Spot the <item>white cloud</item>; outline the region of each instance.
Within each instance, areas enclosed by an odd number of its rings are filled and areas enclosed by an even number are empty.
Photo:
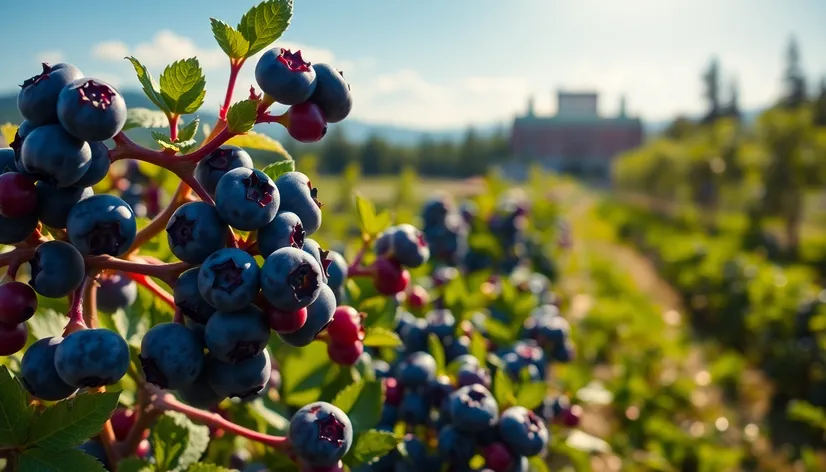
[[[62,51],[58,50],[46,50],[41,52],[37,54],[37,58],[38,62],[44,62],[50,64],[54,64],[62,62],[64,59],[64,55]]]
[[[120,61],[126,56],[131,55],[135,56],[146,66],[151,69],[160,69],[177,60],[186,58],[197,57],[204,70],[213,69],[227,62],[227,58],[219,48],[200,48],[189,38],[181,36],[169,30],[162,30],[155,34],[151,42],[137,44],[133,49],[120,41],[108,41],[99,43],[93,47],[93,53],[97,58],[105,60]]]
[[[93,56],[99,59],[110,61],[121,61],[125,57],[129,55],[129,49],[127,45],[120,41],[106,41],[96,44],[91,52]]]

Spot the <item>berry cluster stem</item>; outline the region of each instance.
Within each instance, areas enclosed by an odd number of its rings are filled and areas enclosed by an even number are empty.
[[[348,268],[348,277],[372,277],[375,271],[370,267],[363,266],[363,259],[366,253],[369,249],[372,241],[372,237],[364,235],[362,245]]]
[[[245,61],[245,58],[236,59],[230,58],[230,73],[226,92],[224,102],[219,111],[219,121],[225,122],[228,110],[230,106],[239,73]]]
[[[174,301],[174,297],[147,276],[143,274],[129,273],[129,276],[138,284],[146,288],[155,296],[174,309],[176,306]]]
[[[64,330],[63,336],[65,337],[75,331],[79,330],[86,329],[87,325],[84,319],[84,294],[91,282],[90,276],[85,276],[82,283],[73,293],[71,301],[67,314],[69,320]]]

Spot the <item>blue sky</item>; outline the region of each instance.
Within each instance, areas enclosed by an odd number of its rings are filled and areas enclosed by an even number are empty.
[[[620,94],[626,94],[629,110],[647,119],[658,120],[701,110],[700,73],[714,54],[720,58],[725,79],[737,78],[743,108],[764,106],[780,93],[784,48],[792,33],[799,39],[804,70],[813,80],[826,74],[826,27],[826,2],[815,0],[781,1],[767,0],[414,0],[295,0],[295,13],[291,27],[279,43],[301,48],[312,62],[330,62],[344,70],[352,86],[356,101],[352,116],[365,121],[432,129],[507,120],[524,110],[527,97],[533,95],[540,113],[549,113],[555,108],[554,91],[558,88],[598,90],[602,113],[615,113]],[[19,0],[3,6],[5,21],[0,37],[6,46],[0,50],[0,92],[8,93],[37,70],[39,60],[73,62],[88,75],[110,81],[124,90],[138,87],[124,54],[135,54],[157,76],[167,62],[198,54],[208,75],[207,107],[217,110],[227,79],[226,62],[210,34],[209,16],[234,24],[255,1],[239,0],[83,0],[39,0],[36,12]],[[253,83],[252,63],[241,77],[239,99]]]

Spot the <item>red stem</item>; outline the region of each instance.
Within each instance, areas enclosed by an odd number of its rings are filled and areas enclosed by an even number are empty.
[[[170,138],[172,142],[176,141],[178,137],[178,127],[179,115],[175,114],[172,114],[168,116],[170,134]]]
[[[88,328],[83,317],[83,309],[84,293],[86,292],[88,284],[93,283],[92,278],[87,276],[83,280],[82,284],[72,293],[71,303],[67,312],[69,320],[64,330],[63,336],[65,337],[73,332]]]
[[[348,277],[353,276],[372,276],[373,274],[372,268],[365,267],[362,265],[362,261],[368,249],[369,249],[372,238],[365,235],[363,239],[362,245],[348,268]]]
[[[134,274],[141,274],[157,278],[172,286],[180,273],[191,267],[190,264],[183,262],[159,264],[151,264],[143,262],[128,261],[109,256],[89,256],[85,257],[87,268],[108,269],[117,270]],[[136,280],[138,279],[132,275]]]
[[[365,267],[359,264],[360,265],[351,265],[348,269],[347,277],[373,277],[375,274],[375,269],[372,267]]]
[[[224,101],[223,105],[219,111],[219,121],[226,121],[226,117],[233,95],[239,73],[245,61],[245,58],[237,59],[230,58],[230,74]]]
[[[144,274],[136,273],[128,273],[129,277],[136,281],[135,282],[151,291],[156,296],[173,308],[177,310],[174,300],[174,297],[150,278]]]

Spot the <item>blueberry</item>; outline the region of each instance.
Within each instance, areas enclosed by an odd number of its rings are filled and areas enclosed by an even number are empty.
[[[199,292],[198,284],[199,273],[200,269],[196,267],[187,270],[180,275],[174,289],[173,296],[175,304],[181,311],[188,318],[202,324],[206,324],[209,319],[216,310],[213,306],[206,302]]]
[[[242,399],[252,398],[257,395],[267,386],[272,370],[269,352],[265,350],[254,356],[233,364],[221,362],[213,357],[209,358],[206,367],[210,387],[216,394],[226,397],[234,397]]]
[[[448,370],[452,372],[458,372],[458,370],[467,365],[475,367],[480,367],[481,365],[479,361],[475,356],[468,354],[463,354],[451,360],[448,366]]]
[[[381,417],[380,418],[379,425],[391,427],[391,430],[399,419],[399,408],[396,406],[385,404],[382,407]]]
[[[80,179],[72,185],[76,187],[91,187],[102,181],[107,175],[109,171],[111,162],[109,156],[109,151],[107,147],[103,142],[88,142],[91,150],[91,162],[88,169]]]
[[[61,298],[67,296],[81,285],[85,276],[85,267],[83,258],[76,248],[70,244],[62,241],[49,241],[39,245],[30,261],[31,271],[30,285],[41,295],[51,298]]]
[[[322,269],[321,274],[322,282],[326,284],[328,281],[328,270],[332,262],[332,261],[329,257],[329,251],[324,251],[314,239],[306,238],[303,250],[313,257]]]
[[[436,378],[436,360],[428,353],[419,351],[411,354],[398,365],[396,371],[396,377],[403,386],[409,388],[424,386]]]
[[[407,434],[404,438],[404,445],[407,455],[402,462],[410,467],[404,470],[417,471],[421,471],[428,470],[427,467],[428,460],[427,449],[424,443],[418,438],[411,434]]]
[[[328,123],[336,123],[344,120],[349,114],[352,108],[353,101],[350,91],[350,87],[344,79],[343,73],[326,64],[315,64],[311,67],[315,70],[317,83],[315,90],[309,100],[317,105],[321,108],[325,118]]]
[[[446,340],[454,335],[456,328],[456,323],[455,318],[450,310],[444,309],[430,311],[425,317],[430,332],[437,335],[441,340]]]
[[[429,260],[430,252],[429,248],[422,232],[415,227],[409,224],[402,224],[397,226],[391,236],[392,240],[393,253],[393,257],[403,265],[408,267],[415,268],[420,266]]]
[[[481,385],[475,384],[462,387],[452,394],[450,398],[450,412],[453,423],[456,428],[469,433],[477,433],[495,425],[499,415],[498,405],[489,390]]]
[[[10,147],[4,149],[11,149],[14,157],[14,167],[16,167],[17,171],[25,175],[32,176],[34,175],[26,170],[22,162],[21,150],[27,136],[37,127],[27,120],[24,120],[19,126],[15,133],[13,140],[9,145]],[[13,170],[8,164],[4,164],[3,169]]]
[[[487,369],[483,366],[470,364],[465,364],[459,368],[456,375],[457,379],[457,384],[461,387],[472,385],[479,385],[488,388],[491,386],[491,376]]]
[[[206,324],[205,337],[206,344],[213,358],[226,363],[236,363],[254,357],[264,350],[270,337],[270,329],[263,312],[254,305],[249,305],[239,311],[229,312],[217,311]]]
[[[77,447],[77,449],[94,458],[101,464],[102,464],[105,470],[111,470],[111,466],[105,449],[103,445],[98,438],[93,438],[87,440]]]
[[[428,330],[429,328],[426,320],[421,318],[415,318],[412,322],[406,325],[399,330],[399,334],[406,348],[409,352],[426,351],[428,344]]]
[[[9,172],[18,172],[18,170],[15,161],[15,153],[13,148],[9,147],[0,148],[0,175]]]
[[[245,231],[257,230],[269,224],[274,218],[279,209],[280,199],[279,190],[268,176],[259,170],[242,168],[237,168],[225,173],[218,182],[215,192],[216,209],[223,220],[233,227]]]
[[[348,270],[348,266],[347,262],[342,255],[338,252],[330,250],[328,254],[328,258],[331,262],[327,268],[328,278],[327,283],[334,291],[343,288],[347,279]]]
[[[242,250],[234,248],[226,248],[215,252],[206,259],[200,269],[198,276],[198,285],[199,291],[204,300],[217,309],[228,312],[243,309],[256,299],[259,289],[259,276],[260,270],[253,256]]]
[[[548,446],[549,434],[544,422],[535,413],[520,406],[514,406],[505,410],[500,417],[498,427],[501,438],[515,455],[530,457],[540,454]]]
[[[212,389],[209,380],[209,366],[215,364],[208,353],[204,359],[201,373],[194,382],[177,391],[178,394],[184,402],[194,407],[205,409],[217,406],[226,396],[218,393]]]
[[[57,106],[60,93],[66,85],[82,77],[82,72],[71,64],[59,63],[52,66],[42,63],[43,69],[41,73],[26,80],[21,86],[17,99],[17,105],[20,112],[32,125],[39,126],[46,124],[58,122]]]
[[[278,333],[279,338],[285,343],[294,347],[302,347],[311,343],[315,338],[333,319],[336,308],[336,303],[335,296],[331,289],[326,285],[322,284],[317,298],[307,309],[307,319],[304,325],[296,331],[288,334]]]
[[[187,317],[184,324],[193,333],[203,349],[206,349],[205,332],[206,326]]]
[[[291,418],[288,435],[294,453],[306,464],[317,467],[334,466],[349,450],[353,441],[353,429],[350,419],[341,409],[326,402],[315,402],[307,405],[298,410]]]
[[[257,241],[260,254],[265,258],[280,248],[289,247],[300,249],[304,248],[305,234],[301,220],[295,213],[282,211],[278,213],[272,221],[258,231]]]
[[[180,389],[194,382],[202,370],[204,359],[203,347],[194,333],[182,324],[171,322],[156,324],[145,334],[141,343],[140,362],[147,382],[151,383],[165,389]]]
[[[87,187],[83,188],[77,187],[58,188],[43,181],[36,183],[36,188],[38,195],[38,216],[43,224],[52,228],[59,229],[65,229],[67,224],[68,215],[75,204],[84,199],[91,197],[94,193],[91,187]]]
[[[441,457],[453,464],[459,466],[465,466],[475,454],[476,445],[473,437],[459,430],[453,426],[448,425],[441,429],[438,436],[438,451]]]
[[[426,227],[436,227],[443,226],[448,214],[454,211],[454,205],[450,195],[437,195],[426,201],[422,208],[422,218]]]
[[[425,424],[429,417],[430,409],[427,400],[423,394],[409,390],[404,396],[399,407],[399,412],[402,420],[411,425],[420,425]]]
[[[426,397],[429,404],[433,407],[438,407],[442,405],[443,401],[449,397],[455,390],[454,386],[453,386],[449,377],[442,375],[429,382],[426,389]]]
[[[303,229],[307,235],[313,234],[320,228],[322,220],[321,204],[318,200],[318,189],[313,187],[308,176],[300,172],[293,172],[283,173],[274,181],[281,197],[280,210],[295,213],[301,221]]]
[[[98,79],[88,78],[80,78],[66,85],[60,93],[57,103],[57,114],[61,124],[67,131],[79,139],[87,141],[104,141],[112,138],[121,131],[126,121],[127,113],[126,104],[122,95],[111,85]]]
[[[70,212],[67,219],[67,231],[70,241],[82,255],[101,255],[120,256],[126,253],[134,241],[137,231],[136,221],[134,213],[129,205],[119,198],[108,194],[92,196],[82,200],[75,205]]]
[[[238,168],[254,169],[254,164],[249,154],[243,149],[239,147],[230,145],[223,145],[198,162],[195,171],[195,178],[205,189],[210,196],[214,197],[216,187],[221,177],[229,171]]]
[[[313,257],[302,250],[289,247],[278,249],[266,258],[261,273],[261,283],[262,293],[273,307],[283,312],[291,313],[308,306],[318,297],[322,281],[322,269]]]
[[[176,209],[169,221],[166,228],[168,242],[172,252],[178,259],[191,264],[201,264],[213,253],[225,247],[229,233],[229,229],[227,225],[220,217],[214,206],[203,202],[189,202]]]
[[[34,232],[38,225],[37,213],[33,213],[23,217],[17,218],[7,218],[0,215],[0,244],[15,244],[23,241]]]
[[[130,360],[129,348],[127,344],[117,333],[104,329],[85,329],[68,335],[57,347],[55,355],[55,367],[59,376],[65,383],[79,388],[86,387],[91,388],[114,384],[120,380],[126,373]]]
[[[300,50],[293,53],[288,49],[282,48],[273,48],[263,54],[256,65],[255,72],[255,78],[261,90],[277,102],[286,105],[295,105],[306,101],[314,93],[316,86],[316,74],[310,63],[303,60]]]
[[[78,139],[68,133],[59,125],[47,125],[35,129],[26,137],[21,148],[21,162],[26,172],[30,173],[47,182],[55,185],[60,188],[66,187],[74,184],[80,180],[91,166],[92,152],[90,145],[86,142]]]
[[[39,340],[30,346],[25,353],[21,361],[20,374],[21,382],[30,393],[37,398],[48,401],[57,401],[67,398],[75,393],[77,389],[63,381],[58,375],[55,366],[55,354],[57,348],[64,339],[61,337],[48,337]]]
[[[131,306],[135,303],[138,294],[137,285],[131,278],[120,272],[106,273],[98,278],[99,287],[98,287],[96,299],[98,310],[108,313],[113,313],[120,309],[125,309]]]

